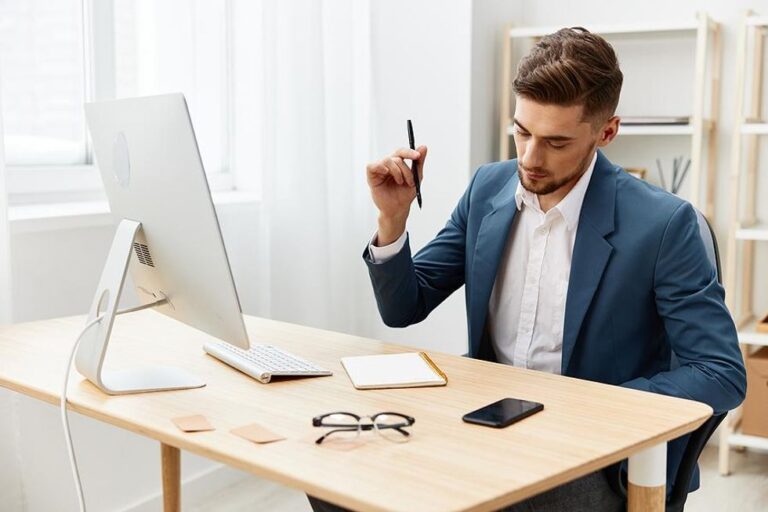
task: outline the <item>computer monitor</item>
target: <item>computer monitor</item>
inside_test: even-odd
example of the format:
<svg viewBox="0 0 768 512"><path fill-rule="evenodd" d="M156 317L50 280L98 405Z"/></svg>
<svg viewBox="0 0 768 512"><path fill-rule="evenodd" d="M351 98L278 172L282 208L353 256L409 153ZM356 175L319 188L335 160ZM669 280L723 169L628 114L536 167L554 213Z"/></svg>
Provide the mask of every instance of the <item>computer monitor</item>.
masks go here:
<svg viewBox="0 0 768 512"><path fill-rule="evenodd" d="M157 311L243 349L250 348L238 297L185 99L181 93L89 103L85 105L86 118L91 133L95 155L113 216L118 221L117 230L88 317L89 323L102 316L83 336L76 357L77 370L108 394L120 394L204 386L204 382L181 369L167 368L142 368L116 371L103 368L104 358L128 267L141 304L154 304Z"/></svg>

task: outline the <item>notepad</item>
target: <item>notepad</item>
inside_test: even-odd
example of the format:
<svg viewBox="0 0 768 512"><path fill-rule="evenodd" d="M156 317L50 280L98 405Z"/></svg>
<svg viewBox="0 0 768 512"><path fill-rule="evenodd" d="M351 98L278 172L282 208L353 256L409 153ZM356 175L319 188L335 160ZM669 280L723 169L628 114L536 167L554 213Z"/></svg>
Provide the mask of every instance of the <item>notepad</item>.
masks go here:
<svg viewBox="0 0 768 512"><path fill-rule="evenodd" d="M340 360L355 388L361 389L402 388L432 386L443 386L447 384L447 377L424 352L405 353L367 356L345 357Z"/></svg>

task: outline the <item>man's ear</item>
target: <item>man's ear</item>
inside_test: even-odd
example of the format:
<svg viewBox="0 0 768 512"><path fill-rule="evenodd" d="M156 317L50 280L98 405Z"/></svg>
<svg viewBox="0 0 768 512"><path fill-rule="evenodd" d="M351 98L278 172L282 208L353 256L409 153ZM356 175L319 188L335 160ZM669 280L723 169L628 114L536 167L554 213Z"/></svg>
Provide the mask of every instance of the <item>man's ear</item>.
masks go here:
<svg viewBox="0 0 768 512"><path fill-rule="evenodd" d="M613 116L602 125L599 130L598 147L605 147L617 136L620 123L620 117L616 116Z"/></svg>

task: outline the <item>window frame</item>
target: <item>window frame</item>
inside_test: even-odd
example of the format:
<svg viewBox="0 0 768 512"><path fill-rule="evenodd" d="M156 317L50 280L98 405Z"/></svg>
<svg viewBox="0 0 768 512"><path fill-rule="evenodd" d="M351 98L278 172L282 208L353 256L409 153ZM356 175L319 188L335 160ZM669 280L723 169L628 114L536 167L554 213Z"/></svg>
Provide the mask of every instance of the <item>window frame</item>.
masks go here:
<svg viewBox="0 0 768 512"><path fill-rule="evenodd" d="M96 201L106 199L98 167L94 161L93 150L86 126L84 135L86 152L86 163L65 165L5 165L9 205L15 206L80 201ZM114 31L113 26L114 0L81 0L83 40L84 97L86 102L115 97ZM205 172L211 192L231 191L236 189L236 181L232 168L233 118L232 105L233 84L232 55L232 15L231 0L225 0L225 60L225 97L222 102L226 106L224 130L225 156L219 171Z"/></svg>

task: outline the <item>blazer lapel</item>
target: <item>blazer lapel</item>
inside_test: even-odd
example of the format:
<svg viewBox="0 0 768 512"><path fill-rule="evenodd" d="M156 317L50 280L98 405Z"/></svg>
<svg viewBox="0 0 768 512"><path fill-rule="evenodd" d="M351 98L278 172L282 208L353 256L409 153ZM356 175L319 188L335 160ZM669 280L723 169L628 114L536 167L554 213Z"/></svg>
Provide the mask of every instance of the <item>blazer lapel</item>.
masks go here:
<svg viewBox="0 0 768 512"><path fill-rule="evenodd" d="M583 322L613 251L613 246L604 238L614 231L614 222L616 187L616 169L599 150L593 174L583 202L573 253L566 303L564 326L562 357L562 375L568 375L568 366Z"/></svg>
<svg viewBox="0 0 768 512"><path fill-rule="evenodd" d="M468 283L473 283L469 296L470 355L475 356L479 354L485 324L487 316L490 296L504 248L509 237L509 232L517 210L514 198L518 181L515 166L514 173L506 184L491 202L491 211L483 217L477 236Z"/></svg>

